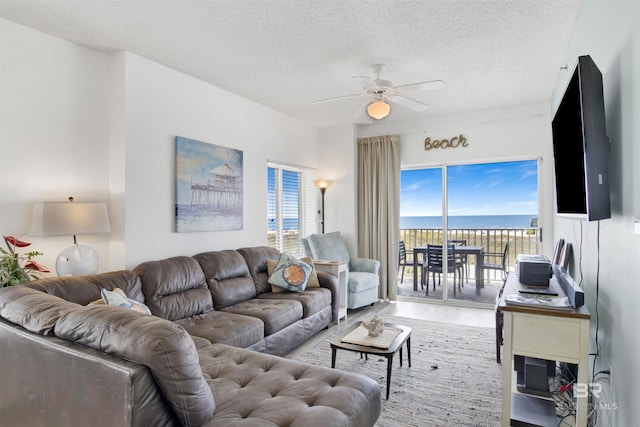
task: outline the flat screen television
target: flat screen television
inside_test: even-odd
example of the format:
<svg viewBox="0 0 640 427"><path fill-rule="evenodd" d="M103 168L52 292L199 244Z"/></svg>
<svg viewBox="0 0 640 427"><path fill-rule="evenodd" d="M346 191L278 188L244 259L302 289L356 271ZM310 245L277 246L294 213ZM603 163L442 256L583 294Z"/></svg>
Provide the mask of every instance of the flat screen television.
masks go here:
<svg viewBox="0 0 640 427"><path fill-rule="evenodd" d="M611 214L608 170L609 156L609 142L606 131L602 75L590 56L579 57L571 78L567 86L561 102L554 115L552 126L557 215L587 221L592 221L610 218Z"/></svg>

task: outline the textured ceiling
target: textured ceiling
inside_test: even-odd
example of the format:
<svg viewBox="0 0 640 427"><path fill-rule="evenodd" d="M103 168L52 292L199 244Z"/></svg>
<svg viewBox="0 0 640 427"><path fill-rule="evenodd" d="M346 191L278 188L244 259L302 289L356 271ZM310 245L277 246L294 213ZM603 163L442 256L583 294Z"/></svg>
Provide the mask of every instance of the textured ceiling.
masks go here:
<svg viewBox="0 0 640 427"><path fill-rule="evenodd" d="M425 112L417 112L395 104L385 121L409 120L425 116L551 100L567 45L581 2L573 0L436 0L408 1L338 0L0 0L0 16L46 33L97 49L109 51L124 49L175 69L319 127L353 123L364 124L370 121L361 108L367 98L353 98L313 105L314 100L362 93L364 80L351 78L356 75L376 77L371 69L373 64L386 64L381 78L392 81L394 85L440 79L447 83L443 89L410 93L413 98L431 106Z"/></svg>

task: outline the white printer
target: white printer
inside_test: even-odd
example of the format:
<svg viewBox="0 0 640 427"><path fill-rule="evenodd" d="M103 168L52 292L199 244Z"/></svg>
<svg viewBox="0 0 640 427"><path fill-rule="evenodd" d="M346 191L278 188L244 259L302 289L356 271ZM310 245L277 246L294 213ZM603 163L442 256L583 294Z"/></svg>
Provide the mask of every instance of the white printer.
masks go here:
<svg viewBox="0 0 640 427"><path fill-rule="evenodd" d="M544 255L530 254L519 254L517 257L516 266L519 282L526 285L533 286L549 286L549 280L553 274L553 270L550 261Z"/></svg>

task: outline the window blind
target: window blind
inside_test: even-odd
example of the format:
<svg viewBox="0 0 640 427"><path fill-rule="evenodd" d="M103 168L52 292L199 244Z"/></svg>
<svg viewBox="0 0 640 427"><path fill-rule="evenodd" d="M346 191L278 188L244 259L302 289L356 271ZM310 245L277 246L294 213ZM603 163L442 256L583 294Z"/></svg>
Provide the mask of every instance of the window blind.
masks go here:
<svg viewBox="0 0 640 427"><path fill-rule="evenodd" d="M317 190L314 184L317 173L312 169L273 162L269 162L267 166L267 189L268 193L267 202L268 240L269 245L294 256L299 257L304 255L304 250L300 238L317 232Z"/></svg>

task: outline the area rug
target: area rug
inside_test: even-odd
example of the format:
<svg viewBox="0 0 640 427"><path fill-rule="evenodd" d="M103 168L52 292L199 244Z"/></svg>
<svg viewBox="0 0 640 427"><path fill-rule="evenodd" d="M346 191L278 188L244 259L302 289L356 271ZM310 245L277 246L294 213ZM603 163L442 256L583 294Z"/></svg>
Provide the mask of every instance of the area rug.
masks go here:
<svg viewBox="0 0 640 427"><path fill-rule="evenodd" d="M389 400L385 400L386 390L386 358L369 356L367 361L351 351L337 350L336 368L370 377L379 383L382 396L382 411L376 427L419 426L499 426L501 416L502 378L502 366L495 362L495 329L424 321L394 316L383 316L386 322L401 324L412 327L411 342L412 367L408 368L406 346L403 350L403 367L399 366L399 352L394 357ZM331 367L331 356L330 341L337 336L343 336L349 325L341 323L339 327L332 327L310 348L295 356L295 359L321 366Z"/></svg>

